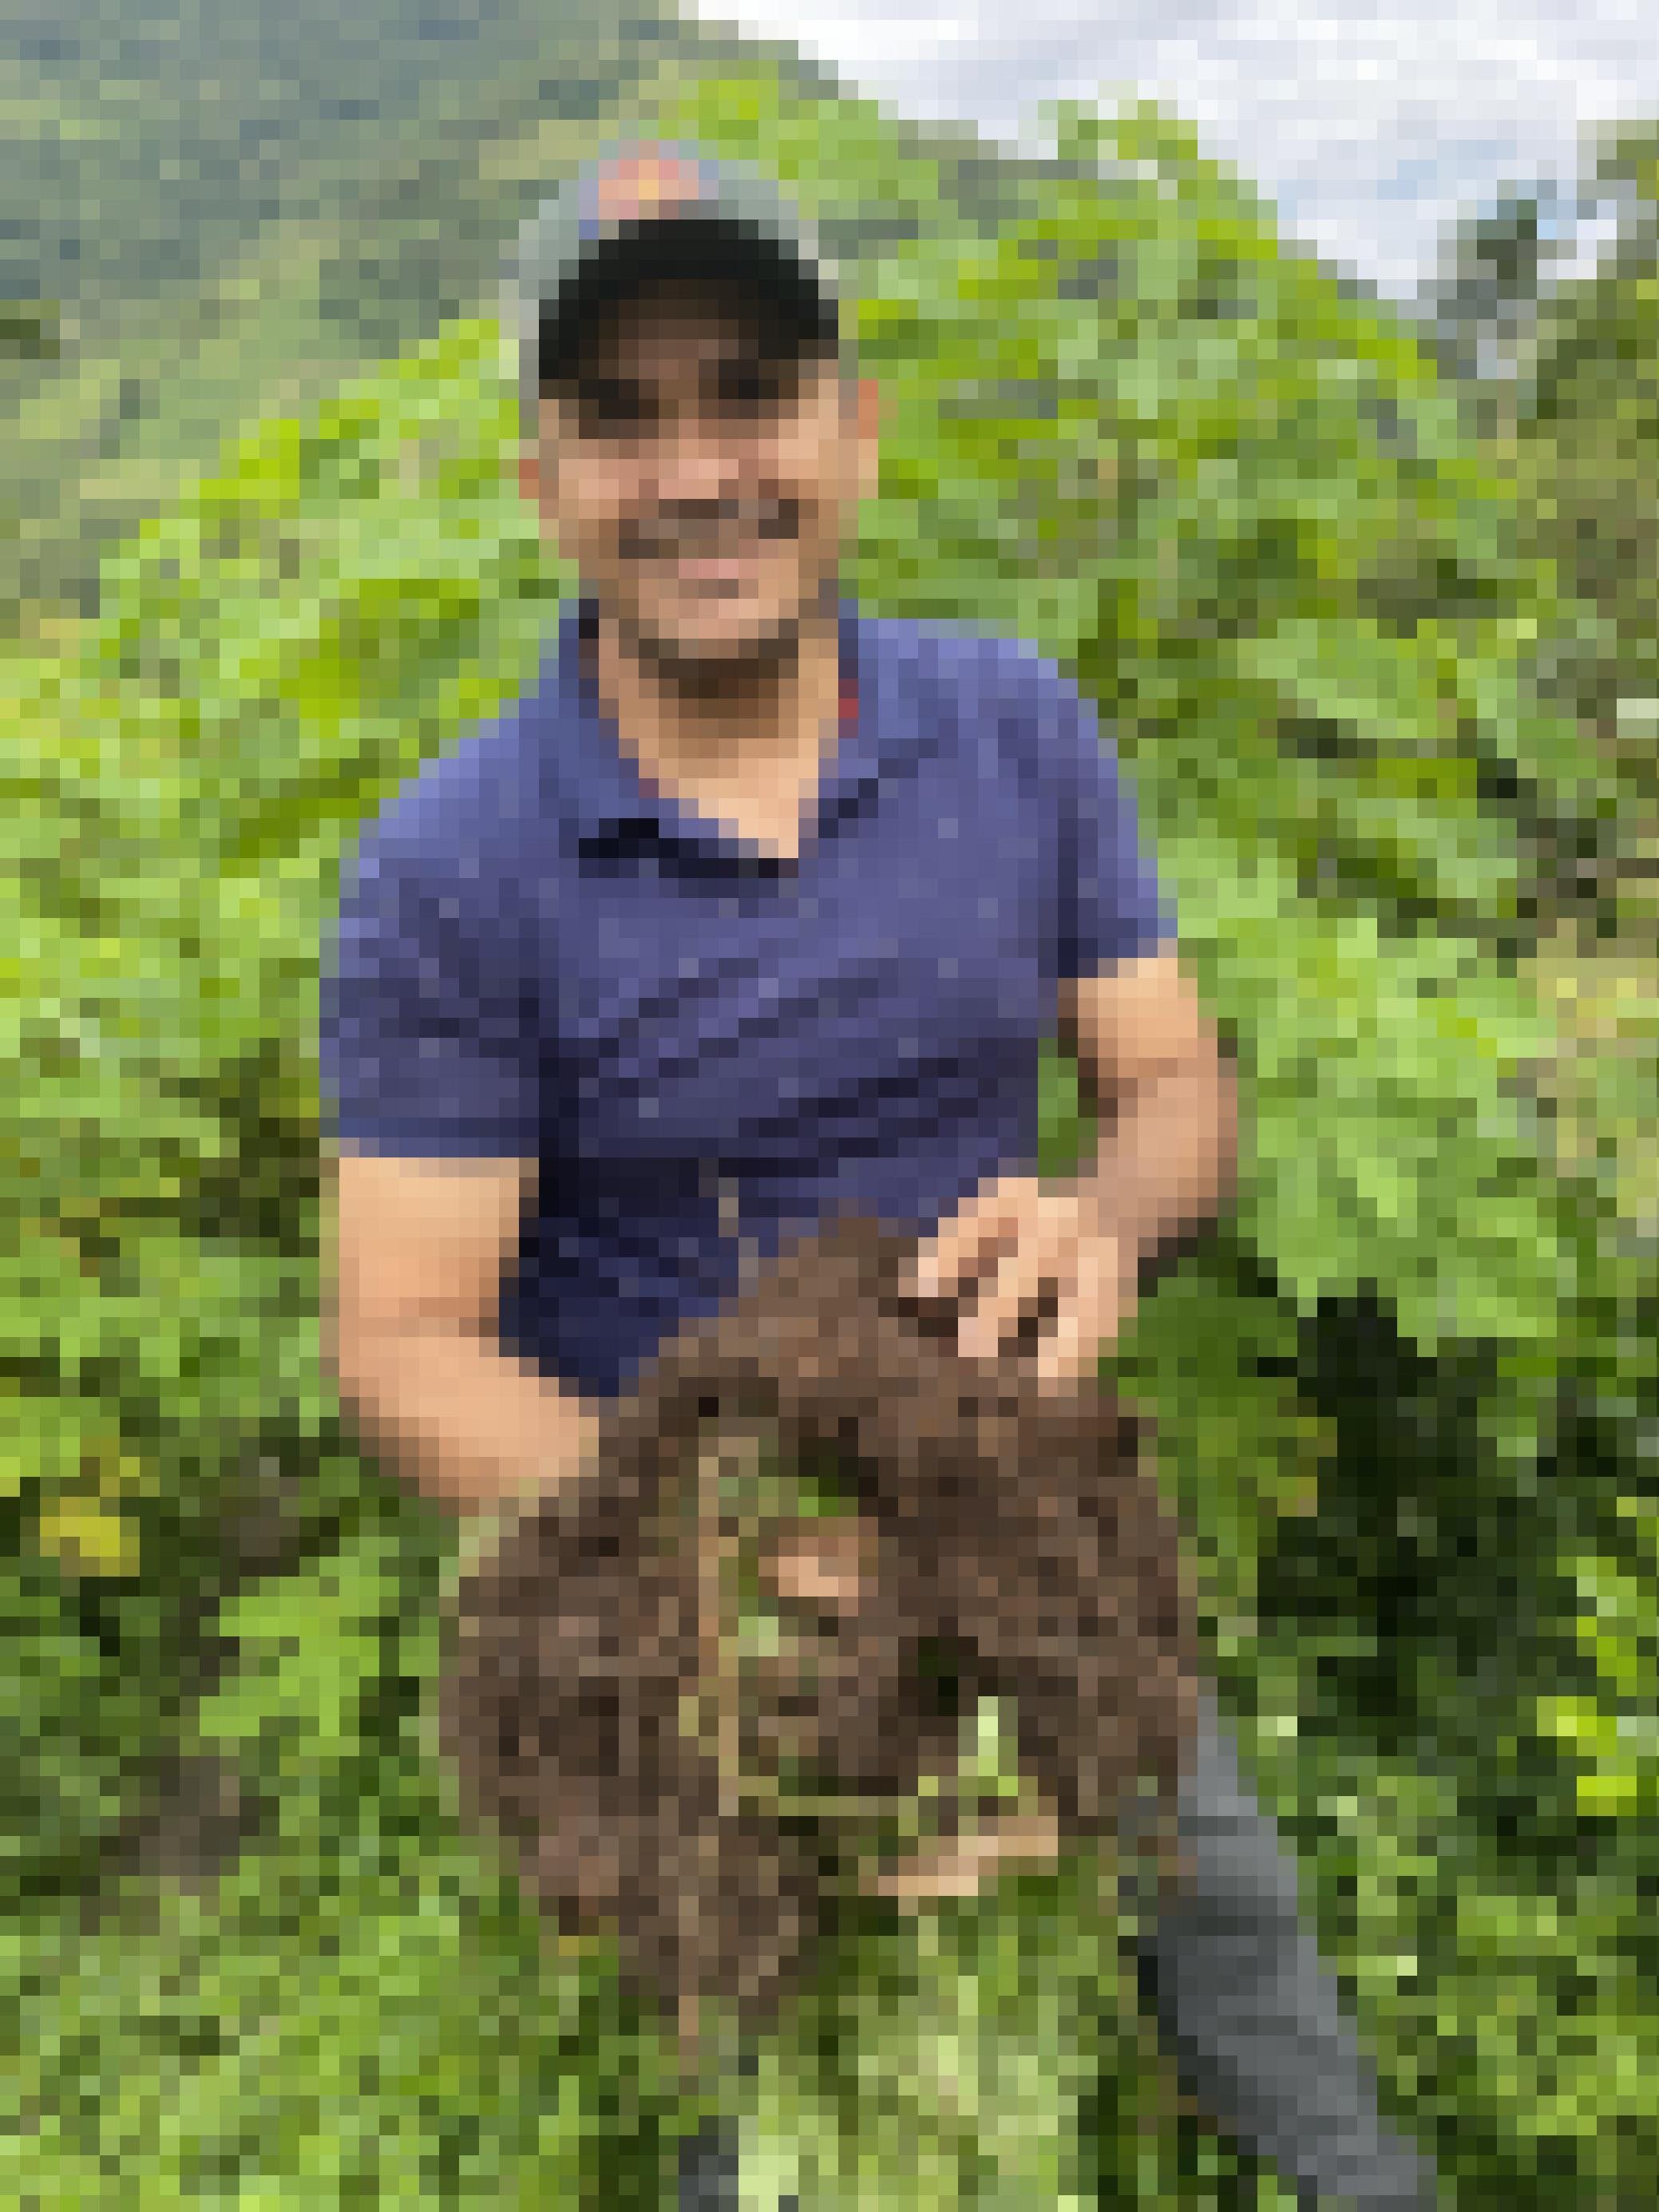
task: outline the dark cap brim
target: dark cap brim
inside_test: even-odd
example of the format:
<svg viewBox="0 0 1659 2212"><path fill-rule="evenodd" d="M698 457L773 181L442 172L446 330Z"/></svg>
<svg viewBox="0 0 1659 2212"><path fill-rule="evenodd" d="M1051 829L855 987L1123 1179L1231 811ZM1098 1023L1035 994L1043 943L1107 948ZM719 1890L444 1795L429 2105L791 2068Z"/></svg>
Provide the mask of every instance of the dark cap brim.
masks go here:
<svg viewBox="0 0 1659 2212"><path fill-rule="evenodd" d="M805 345L834 347L839 336L839 319L834 292L822 267L764 234L726 216L686 214L647 219L586 244L576 264L553 289L542 293L537 313L538 382L544 388L568 373L585 335L617 305L649 286L672 280L734 286L752 294L769 318Z"/></svg>

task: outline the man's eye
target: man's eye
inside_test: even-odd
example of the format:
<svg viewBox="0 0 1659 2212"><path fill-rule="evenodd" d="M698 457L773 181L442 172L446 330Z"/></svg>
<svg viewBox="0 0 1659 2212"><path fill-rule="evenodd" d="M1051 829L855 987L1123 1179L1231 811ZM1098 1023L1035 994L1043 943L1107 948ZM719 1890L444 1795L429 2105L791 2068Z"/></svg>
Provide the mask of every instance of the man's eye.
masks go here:
<svg viewBox="0 0 1659 2212"><path fill-rule="evenodd" d="M646 422L646 410L637 400L620 393L591 396L582 405L583 428L592 435L615 435L639 430Z"/></svg>
<svg viewBox="0 0 1659 2212"><path fill-rule="evenodd" d="M754 412L777 406L783 396L782 380L775 374L758 370L736 372L722 380L720 397L723 404L737 412Z"/></svg>

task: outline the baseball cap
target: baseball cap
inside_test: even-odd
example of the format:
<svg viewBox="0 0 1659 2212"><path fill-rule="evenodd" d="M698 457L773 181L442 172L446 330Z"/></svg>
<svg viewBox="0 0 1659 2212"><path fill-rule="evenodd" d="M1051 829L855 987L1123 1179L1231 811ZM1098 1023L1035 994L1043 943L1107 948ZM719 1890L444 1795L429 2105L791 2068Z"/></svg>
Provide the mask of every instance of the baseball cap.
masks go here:
<svg viewBox="0 0 1659 2212"><path fill-rule="evenodd" d="M533 426L550 348L558 353L595 308L652 279L672 275L732 278L752 285L803 340L834 346L841 327L834 273L809 228L769 181L741 164L716 161L685 145L645 141L613 148L585 166L532 216L520 232L508 276L507 325L516 338L521 404L526 427Z"/></svg>

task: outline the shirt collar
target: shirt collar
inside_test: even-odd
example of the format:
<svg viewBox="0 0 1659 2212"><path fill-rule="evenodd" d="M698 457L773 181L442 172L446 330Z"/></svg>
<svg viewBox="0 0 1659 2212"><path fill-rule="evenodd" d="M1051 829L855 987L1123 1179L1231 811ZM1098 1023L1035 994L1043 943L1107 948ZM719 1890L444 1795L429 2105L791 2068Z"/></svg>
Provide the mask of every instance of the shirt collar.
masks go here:
<svg viewBox="0 0 1659 2212"><path fill-rule="evenodd" d="M753 849L647 789L602 709L583 648L597 626L593 602L580 598L563 610L548 672L547 740L553 748L564 833L578 853L613 846L623 836L735 860L751 856ZM921 732L916 715L894 711L895 670L853 601L842 600L838 611L842 687L855 686L859 711L842 723L839 744L822 781L817 828L823 836L864 802L898 757L917 751Z"/></svg>

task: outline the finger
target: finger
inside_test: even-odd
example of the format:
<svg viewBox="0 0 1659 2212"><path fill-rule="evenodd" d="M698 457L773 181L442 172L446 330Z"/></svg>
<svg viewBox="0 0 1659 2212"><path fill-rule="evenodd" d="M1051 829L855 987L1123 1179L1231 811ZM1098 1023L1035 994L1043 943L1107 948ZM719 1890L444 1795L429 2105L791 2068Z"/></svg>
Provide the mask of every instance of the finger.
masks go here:
<svg viewBox="0 0 1659 2212"><path fill-rule="evenodd" d="M981 1247L991 1229L994 1210L991 1200L982 1196L945 1220L920 1251L913 1273L914 1294L923 1298L951 1297L964 1273L976 1263Z"/></svg>
<svg viewBox="0 0 1659 2212"><path fill-rule="evenodd" d="M1024 1313L1038 1300L1045 1283L1054 1280L1055 1267L1035 1240L1029 1240L1003 1258L992 1280L982 1290L971 1314L963 1318L959 1332L959 1347L965 1358L989 1360L997 1357L1003 1339L1015 1331Z"/></svg>
<svg viewBox="0 0 1659 2212"><path fill-rule="evenodd" d="M1071 1298L1063 1300L1038 1349L1037 1371L1040 1383L1073 1389L1097 1376L1100 1362L1111 1351L1132 1316L1134 1303L1133 1291L1108 1274L1091 1286L1085 1277Z"/></svg>
<svg viewBox="0 0 1659 2212"><path fill-rule="evenodd" d="M1097 1368L1101 1354L1103 1316L1083 1300L1064 1297L1038 1348L1037 1372L1040 1387L1071 1392L1081 1385Z"/></svg>
<svg viewBox="0 0 1659 2212"><path fill-rule="evenodd" d="M982 1272L996 1248L1006 1241L1016 1215L1018 1199L1013 1190L998 1188L973 1201L949 1220L920 1253L913 1273L913 1295L923 1298L947 1298L958 1294L964 1280Z"/></svg>

